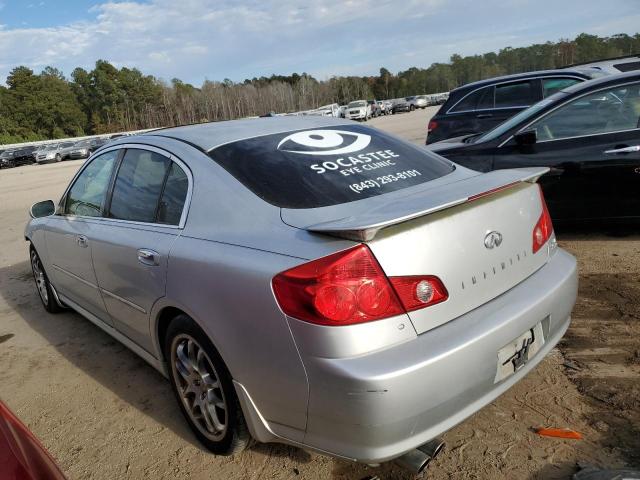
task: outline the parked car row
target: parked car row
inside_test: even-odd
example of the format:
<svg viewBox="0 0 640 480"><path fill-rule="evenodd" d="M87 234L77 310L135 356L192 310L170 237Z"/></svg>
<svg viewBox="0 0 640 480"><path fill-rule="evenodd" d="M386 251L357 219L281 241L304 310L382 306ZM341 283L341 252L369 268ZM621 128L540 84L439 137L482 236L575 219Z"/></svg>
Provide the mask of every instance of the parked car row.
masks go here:
<svg viewBox="0 0 640 480"><path fill-rule="evenodd" d="M359 100L353 101L346 105L340 106L340 118L364 121L383 115L388 115L397 113L413 111L419 108L423 109L433 104L427 95L419 95L397 100Z"/></svg>
<svg viewBox="0 0 640 480"><path fill-rule="evenodd" d="M107 138L98 138L86 139L78 141L68 141L57 143L51 143L39 146L31 145L27 145L19 148L7 149L0 152L0 168L9 168L24 165L57 162L70 159L84 159L89 157L93 152L113 139L122 136L117 134Z"/></svg>
<svg viewBox="0 0 640 480"><path fill-rule="evenodd" d="M9 150L5 150L0 153L0 168L8 168L28 164L35 163L35 158L36 146L27 146L17 149Z"/></svg>

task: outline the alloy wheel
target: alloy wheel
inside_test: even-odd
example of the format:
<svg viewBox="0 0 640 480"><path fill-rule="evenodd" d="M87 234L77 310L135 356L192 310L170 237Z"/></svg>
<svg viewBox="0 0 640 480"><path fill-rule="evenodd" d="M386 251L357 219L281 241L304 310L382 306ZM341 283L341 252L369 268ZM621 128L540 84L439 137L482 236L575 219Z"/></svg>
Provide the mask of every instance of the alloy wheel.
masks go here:
<svg viewBox="0 0 640 480"><path fill-rule="evenodd" d="M191 420L202 434L210 440L217 441L223 439L228 427L228 407L219 377L209 357L205 351L194 338L186 334L180 334L174 338L171 347L171 365L178 392L183 405Z"/></svg>
<svg viewBox="0 0 640 480"><path fill-rule="evenodd" d="M42 301L46 305L48 305L48 299L47 282L41 262L36 252L32 250L31 255L31 262L32 270L35 282L40 296Z"/></svg>

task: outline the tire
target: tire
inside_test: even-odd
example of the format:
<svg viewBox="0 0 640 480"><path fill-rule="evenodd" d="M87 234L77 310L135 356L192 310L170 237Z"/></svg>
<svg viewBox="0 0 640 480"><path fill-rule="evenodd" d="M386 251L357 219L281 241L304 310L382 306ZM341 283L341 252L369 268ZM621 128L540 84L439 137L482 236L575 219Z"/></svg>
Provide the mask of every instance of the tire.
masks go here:
<svg viewBox="0 0 640 480"><path fill-rule="evenodd" d="M164 341L164 354L167 361L171 385L181 410L190 427L198 439L208 450L218 455L231 455L240 452L249 446L252 440L233 385L231 376L218 352L208 337L188 315L180 314L174 318L168 326Z"/></svg>
<svg viewBox="0 0 640 480"><path fill-rule="evenodd" d="M411 104L410 109L411 112L415 110L415 108L413 104L412 106Z"/></svg>
<svg viewBox="0 0 640 480"><path fill-rule="evenodd" d="M50 282L47 276L38 253L32 245L30 251L30 260L34 279L39 296L46 311L53 314L61 312L64 309L56 302Z"/></svg>
<svg viewBox="0 0 640 480"><path fill-rule="evenodd" d="M62 160L62 158L60 154L56 154L55 159L56 162L61 162Z"/></svg>

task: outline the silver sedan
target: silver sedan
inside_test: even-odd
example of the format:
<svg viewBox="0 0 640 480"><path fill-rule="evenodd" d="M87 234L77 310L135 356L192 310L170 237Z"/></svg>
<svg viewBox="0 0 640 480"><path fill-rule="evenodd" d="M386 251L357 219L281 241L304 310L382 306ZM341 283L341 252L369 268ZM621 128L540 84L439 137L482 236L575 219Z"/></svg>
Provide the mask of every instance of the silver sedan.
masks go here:
<svg viewBox="0 0 640 480"><path fill-rule="evenodd" d="M202 443L216 454L229 454L245 448L251 440L283 442L347 459L374 464L394 459L419 472L440 449L437 437L495 399L530 372L557 343L568 327L577 289L576 260L557 246L551 221L536 180L546 169L501 170L481 175L385 133L350 121L319 117L279 117L204 124L166 129L116 141L99 150L82 166L58 202L46 201L35 204L25 233L38 292L47 312L72 308L130 348L168 377L186 420Z"/></svg>

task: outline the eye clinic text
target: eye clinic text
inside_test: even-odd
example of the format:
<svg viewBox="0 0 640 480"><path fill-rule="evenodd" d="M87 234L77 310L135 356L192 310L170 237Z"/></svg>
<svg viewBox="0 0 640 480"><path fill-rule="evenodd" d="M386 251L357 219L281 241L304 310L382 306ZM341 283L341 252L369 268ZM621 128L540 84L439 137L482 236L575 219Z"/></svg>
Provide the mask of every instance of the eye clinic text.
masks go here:
<svg viewBox="0 0 640 480"><path fill-rule="evenodd" d="M320 174L330 171L334 171L339 170L342 175L346 176L388 166L392 166L396 164L390 159L399 157L399 155L390 150L363 153L355 156L342 157L332 161L326 161L321 164L313 164L310 168Z"/></svg>

